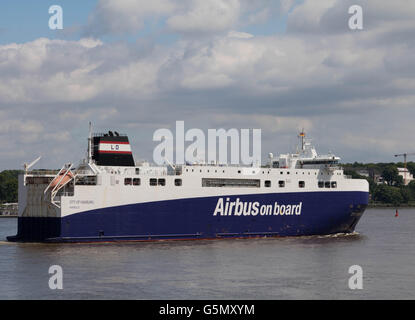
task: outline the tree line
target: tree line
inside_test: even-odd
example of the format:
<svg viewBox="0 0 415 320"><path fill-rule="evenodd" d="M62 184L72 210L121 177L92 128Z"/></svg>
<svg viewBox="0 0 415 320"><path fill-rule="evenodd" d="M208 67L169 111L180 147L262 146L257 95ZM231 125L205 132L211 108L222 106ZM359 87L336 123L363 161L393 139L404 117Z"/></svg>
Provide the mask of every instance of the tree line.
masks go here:
<svg viewBox="0 0 415 320"><path fill-rule="evenodd" d="M344 173L351 176L354 178L366 179L369 183L370 201L388 204L398 205L402 204L415 203L415 180L412 180L408 185L404 185L404 179L398 172L398 168L403 168L404 164L400 162L396 163L371 163L365 164L356 162L352 164L343 164ZM407 168L409 173L415 176L415 162L407 162ZM359 174L362 170L366 171L369 176L364 176ZM379 182L377 177L382 177L383 181Z"/></svg>
<svg viewBox="0 0 415 320"><path fill-rule="evenodd" d="M5 170L1 172L0 173L0 203L10 203L17 202L18 196L18 175L23 172L20 170Z"/></svg>

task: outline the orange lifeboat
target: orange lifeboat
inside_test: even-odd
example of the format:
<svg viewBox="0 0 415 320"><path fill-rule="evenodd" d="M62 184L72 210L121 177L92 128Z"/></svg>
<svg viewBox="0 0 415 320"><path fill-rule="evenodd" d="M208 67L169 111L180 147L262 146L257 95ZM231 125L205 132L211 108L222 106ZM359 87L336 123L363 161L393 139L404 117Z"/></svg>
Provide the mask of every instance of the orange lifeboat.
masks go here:
<svg viewBox="0 0 415 320"><path fill-rule="evenodd" d="M65 172L60 172L58 176L54 178L50 185L49 189L53 189L59 184L58 188L66 183L73 178L73 174L69 171L65 174Z"/></svg>

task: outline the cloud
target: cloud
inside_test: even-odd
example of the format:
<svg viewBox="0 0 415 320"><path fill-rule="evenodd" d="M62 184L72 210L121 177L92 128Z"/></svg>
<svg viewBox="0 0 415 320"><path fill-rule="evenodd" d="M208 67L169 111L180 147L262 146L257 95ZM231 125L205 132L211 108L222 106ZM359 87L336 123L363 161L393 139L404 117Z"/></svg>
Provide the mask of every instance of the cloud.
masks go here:
<svg viewBox="0 0 415 320"><path fill-rule="evenodd" d="M363 15L363 26L364 30L371 32L378 30L384 27L391 28L396 28L407 22L412 25L412 31L415 26L413 22L413 18L415 14L415 4L413 1L401 0L390 2L382 0L381 1L369 0L330 0L312 1L308 0L294 7L292 13L288 16L287 25L287 33L301 33L319 35L335 35L341 33L349 33L348 21L352 15L348 13L348 9L353 5L358 5L362 7Z"/></svg>
<svg viewBox="0 0 415 320"><path fill-rule="evenodd" d="M267 134L286 133L290 131L299 131L303 129L307 131L311 130L313 127L312 121L306 117L296 116L274 116L259 114L238 114L236 113L232 115L232 121L229 121L229 116L226 114L216 114L212 116L216 125L229 127L232 123L236 125L237 123L237 128L261 128L261 130Z"/></svg>
<svg viewBox="0 0 415 320"><path fill-rule="evenodd" d="M281 0L277 1L265 0L212 0L208 1L200 0L160 0L148 1L140 0L136 1L132 0L99 0L97 5L89 16L87 24L83 27L82 35L86 37L100 37L108 35L136 34L141 31L152 28L161 32L174 33L189 37L197 37L226 32L231 29L254 24L262 24L279 16L285 15L295 4L295 0Z"/></svg>
<svg viewBox="0 0 415 320"><path fill-rule="evenodd" d="M239 0L212 0L208 1L200 0L193 0L190 8L184 8L183 12L168 18L167 25L171 30L183 33L208 33L228 30L230 28L235 24L239 16L240 5Z"/></svg>
<svg viewBox="0 0 415 320"><path fill-rule="evenodd" d="M59 40L51 40L42 37L31 42L20 44L14 43L0 46L0 102L11 102L58 101L62 99L71 101L75 97L79 99L89 99L93 94L93 89L81 79L97 66L91 60L80 57L86 52L102 44L100 41L85 39L76 42Z"/></svg>
<svg viewBox="0 0 415 320"><path fill-rule="evenodd" d="M157 73L152 62L157 61L157 57L146 55L142 60L139 53L134 52L126 45L105 45L100 41L88 39L83 39L76 41L53 40L41 38L21 45L15 44L0 46L0 102L7 103L14 103L25 102L29 103L46 102L78 102L87 101L107 92L113 94L145 95L151 92L155 77Z"/></svg>
<svg viewBox="0 0 415 320"><path fill-rule="evenodd" d="M97 37L109 34L133 34L141 30L145 27L146 22L153 23L165 19L167 27L171 31L183 34L200 34L224 31L233 26L237 21L239 16L240 0L213 0L209 1L197 0L170 0L139 1L125 0L114 1L108 0L100 0L95 9L89 17L88 22L84 29L84 35Z"/></svg>
<svg viewBox="0 0 415 320"><path fill-rule="evenodd" d="M142 29L144 26L146 19L151 16L152 19L157 19L170 14L176 8L176 1L160 0L154 0L150 1L142 0L119 0L115 1L111 0L99 0L99 1L96 7L89 17L88 22L84 29L84 36L99 36L111 34L134 33Z"/></svg>

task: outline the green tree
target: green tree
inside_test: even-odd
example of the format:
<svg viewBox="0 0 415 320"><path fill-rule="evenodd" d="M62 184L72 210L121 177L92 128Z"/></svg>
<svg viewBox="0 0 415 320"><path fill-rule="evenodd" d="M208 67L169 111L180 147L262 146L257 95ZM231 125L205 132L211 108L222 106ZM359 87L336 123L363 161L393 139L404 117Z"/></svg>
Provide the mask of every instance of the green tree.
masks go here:
<svg viewBox="0 0 415 320"><path fill-rule="evenodd" d="M407 163L407 168L411 174L415 176L415 162L411 162L413 161Z"/></svg>
<svg viewBox="0 0 415 320"><path fill-rule="evenodd" d="M402 187L401 186L400 191L402 196L403 202L404 203L408 203L412 198L412 194L409 189L410 188Z"/></svg>
<svg viewBox="0 0 415 320"><path fill-rule="evenodd" d="M359 174L354 170L350 169L344 169L344 174L347 175L351 176L353 180L354 179L366 179L366 177Z"/></svg>
<svg viewBox="0 0 415 320"><path fill-rule="evenodd" d="M407 185L406 189L409 190L410 196L410 200L415 201L415 180L413 180Z"/></svg>
<svg viewBox="0 0 415 320"><path fill-rule="evenodd" d="M382 172L382 176L389 186L394 185L399 186L403 184L403 180L402 176L399 175L397 167L392 165L389 165L385 167Z"/></svg>
<svg viewBox="0 0 415 320"><path fill-rule="evenodd" d="M399 188L391 186L385 185L379 185L375 190L373 196L374 201L378 201L386 203L390 203L396 205L398 205L404 202L404 199L401 192Z"/></svg>
<svg viewBox="0 0 415 320"><path fill-rule="evenodd" d="M22 171L16 170L5 170L0 173L0 203L13 202L17 202L18 188L18 174Z"/></svg>

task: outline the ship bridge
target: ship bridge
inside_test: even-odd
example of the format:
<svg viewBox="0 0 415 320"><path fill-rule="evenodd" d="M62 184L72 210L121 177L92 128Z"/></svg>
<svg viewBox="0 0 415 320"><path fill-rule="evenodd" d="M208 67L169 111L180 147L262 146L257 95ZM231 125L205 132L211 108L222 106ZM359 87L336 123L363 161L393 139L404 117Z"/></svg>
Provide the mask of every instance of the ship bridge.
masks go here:
<svg viewBox="0 0 415 320"><path fill-rule="evenodd" d="M272 154L269 155L270 159L269 166L276 168L299 168L318 169L322 169L326 168L332 170L339 169L339 165L340 157L336 156L330 152L327 154L323 154L319 155L310 140L305 140L305 133L301 132L299 136L301 138L301 142L300 149L296 153L286 154L280 154L278 160L274 160Z"/></svg>

